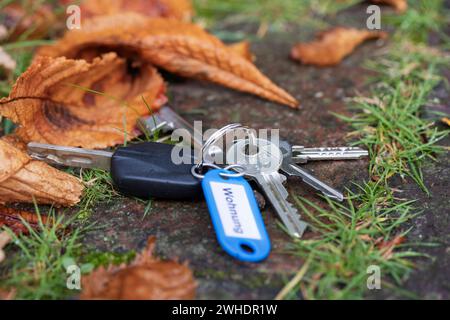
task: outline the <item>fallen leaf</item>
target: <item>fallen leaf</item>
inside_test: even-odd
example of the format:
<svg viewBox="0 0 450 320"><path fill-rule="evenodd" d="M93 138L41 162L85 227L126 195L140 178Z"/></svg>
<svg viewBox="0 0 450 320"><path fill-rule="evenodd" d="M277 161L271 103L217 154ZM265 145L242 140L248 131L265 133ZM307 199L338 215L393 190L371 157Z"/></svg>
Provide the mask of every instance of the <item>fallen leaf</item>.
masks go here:
<svg viewBox="0 0 450 320"><path fill-rule="evenodd" d="M442 122L449 126L450 126L450 119L446 117L445 117L441 119Z"/></svg>
<svg viewBox="0 0 450 320"><path fill-rule="evenodd" d="M255 56L253 54L250 49L250 43L247 41L243 41L239 42L228 45L228 48L237 54L243 57L249 61L253 61L255 60Z"/></svg>
<svg viewBox="0 0 450 320"><path fill-rule="evenodd" d="M127 12L135 12L150 17L158 17L171 18L186 21L190 21L193 15L193 7L190 0L108 0L83 0L80 7L84 19L102 15L112 15ZM71 3L78 4L80 1L67 0L63 2L67 4Z"/></svg>
<svg viewBox="0 0 450 320"><path fill-rule="evenodd" d="M397 12L402 13L406 11L408 7L408 5L407 0L370 0L374 3L379 4L385 4L394 7Z"/></svg>
<svg viewBox="0 0 450 320"><path fill-rule="evenodd" d="M31 228L35 230L39 230L39 216L33 212L11 208L0 205L0 227L5 226L11 229L14 233L19 234L29 234L30 230L27 226L23 224L22 220L26 221ZM48 219L46 215L41 215L41 221L43 225L48 224Z"/></svg>
<svg viewBox="0 0 450 320"><path fill-rule="evenodd" d="M3 290L0 290L0 300L13 300L15 298L16 294L16 290L14 288L7 291Z"/></svg>
<svg viewBox="0 0 450 320"><path fill-rule="evenodd" d="M387 241L380 239L377 241L376 245L382 254L382 257L387 260L391 258L393 254L394 249L399 245L405 241L406 239L403 235L399 235L394 238L394 239Z"/></svg>
<svg viewBox="0 0 450 320"><path fill-rule="evenodd" d="M149 18L136 14L129 13L120 15L98 17L88 20L81 30L74 30L67 32L63 38L54 45L42 48L38 54L55 57L62 56L69 58L80 58L89 60L106 52L115 51L120 56L132 61L147 62L182 76L211 81L234 89L255 94L264 98L294 107L298 105L297 101L285 91L274 84L265 76L249 61L231 50L217 38L209 34L197 25L169 19Z"/></svg>
<svg viewBox="0 0 450 320"><path fill-rule="evenodd" d="M48 165L43 162L31 159L24 151L2 138L0 141L0 203L15 202L25 202L32 203L35 201L40 204L53 204L57 205L70 206L79 202L83 187L80 181L71 175L67 173L60 171Z"/></svg>
<svg viewBox="0 0 450 320"><path fill-rule="evenodd" d="M41 4L38 6L29 3L22 5L22 3L11 3L1 9L0 24L4 26L8 31L8 40L11 41L15 40L24 35L27 40L43 38L47 34L50 28L55 22L56 19L52 12L52 8L48 5Z"/></svg>
<svg viewBox="0 0 450 320"><path fill-rule="evenodd" d="M149 237L147 248L129 265L111 266L106 268L102 267L95 270L87 276L82 277L82 291L79 298L84 300L91 299L138 300L164 300L193 299L195 295L196 284L191 270L184 264L180 264L173 261L161 261L153 256L155 241L155 237Z"/></svg>
<svg viewBox="0 0 450 320"><path fill-rule="evenodd" d="M291 58L299 61L305 64L310 64L324 67L337 65L347 56L354 51L356 47L365 41L371 39L385 38L388 36L386 32L376 31L360 30L352 28L337 27L335 28L318 34L317 39L314 41L306 43L300 43L294 46L291 51Z"/></svg>
<svg viewBox="0 0 450 320"><path fill-rule="evenodd" d="M91 64L84 60L74 60L63 58L38 57L28 69L20 76L8 97L0 100L0 114L20 125L14 133L26 142L32 141L69 146L78 146L88 148L102 148L115 145L134 138L139 133L135 128L138 117L152 113L142 100L144 99L154 111L166 102L164 82L154 67L148 64L129 64L123 59L118 58L115 53L110 53L94 59Z"/></svg>
<svg viewBox="0 0 450 320"><path fill-rule="evenodd" d="M6 256L4 250L3 250L4 248L12 239L10 235L7 231L4 231L0 232L0 262L1 264L4 260ZM0 300L4 300L1 298L0 296ZM0 225L1 227L1 223Z"/></svg>
<svg viewBox="0 0 450 320"><path fill-rule="evenodd" d="M2 47L0 47L0 69L3 69L7 71L7 73L9 73L13 71L15 69L16 65L16 61L13 59L11 57L8 53L4 51Z"/></svg>

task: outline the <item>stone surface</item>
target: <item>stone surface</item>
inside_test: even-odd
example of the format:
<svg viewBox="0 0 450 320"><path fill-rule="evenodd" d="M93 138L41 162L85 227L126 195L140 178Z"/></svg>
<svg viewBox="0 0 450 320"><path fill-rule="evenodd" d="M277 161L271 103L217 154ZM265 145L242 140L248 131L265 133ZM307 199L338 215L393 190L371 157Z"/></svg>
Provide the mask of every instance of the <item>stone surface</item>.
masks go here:
<svg viewBox="0 0 450 320"><path fill-rule="evenodd" d="M362 62L382 49L382 44L373 42L365 44L339 66L334 68L321 69L300 65L288 59L288 53L293 42L312 37L314 30L293 30L282 34L269 34L265 39L252 41L252 50L257 58L256 63L263 72L301 101L302 109L294 110L262 100L250 95L233 91L210 84L169 76L169 94L172 107L190 121L202 120L204 128L218 128L230 122L241 122L257 129L266 128L279 128L282 137L295 144L337 146L345 143L349 128L330 113L348 114L346 107L347 98L366 91L365 80L369 73L362 67ZM148 236L154 235L158 237L157 254L162 257L188 261L198 280L198 299L272 299L286 282L302 265L302 261L286 252L291 240L279 227L277 217L270 207L262 211L272 241L273 249L268 261L258 264L243 263L229 257L217 243L206 206L203 201L187 202L153 201L150 213L144 219L143 214L145 205L131 199L119 198L112 203L100 205L90 219L102 228L90 233L86 239L86 244L100 250L120 252L143 249ZM419 244L432 241L439 246L418 249L434 258L418 260L418 270L412 273L404 287L418 297L431 298L449 298L448 280L450 247L448 234L449 226L449 156L443 154L437 163L432 163L424 169L425 180L433 196L429 197L412 183L398 181L406 198L417 199L417 207L424 212L411 222L410 240ZM305 165L320 178L341 190L367 178L367 161L316 163ZM296 179L291 179L287 187L291 195L304 196L320 205L322 201L311 189ZM348 16L337 16L337 21L353 25L361 24L361 8L355 8L360 15L350 12ZM377 297L398 298L397 294L384 290ZM436 93L444 101L448 101L448 92L442 89Z"/></svg>

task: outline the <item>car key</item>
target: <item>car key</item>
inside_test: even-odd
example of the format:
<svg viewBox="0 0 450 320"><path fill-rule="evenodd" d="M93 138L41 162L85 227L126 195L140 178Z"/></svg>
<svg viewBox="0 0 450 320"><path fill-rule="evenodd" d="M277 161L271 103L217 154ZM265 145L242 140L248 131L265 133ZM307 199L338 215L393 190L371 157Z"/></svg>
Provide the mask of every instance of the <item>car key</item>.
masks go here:
<svg viewBox="0 0 450 320"><path fill-rule="evenodd" d="M255 154L249 154L248 150L249 142L245 139L239 140L228 149L226 157L228 164L237 164L243 167L246 176L254 179L263 191L274 208L291 236L300 238L304 232L307 226L306 222L301 220L298 211L287 199L288 193L282 183L284 178L278 171L282 164L283 156L278 146L265 139L256 139L255 144L257 146Z"/></svg>
<svg viewBox="0 0 450 320"><path fill-rule="evenodd" d="M280 168L282 172L289 176L295 176L299 177L306 183L323 194L328 197L342 202L344 198L343 194L317 178L305 169L302 168L294 162L294 159L292 158L291 145L286 141L280 141L280 149L283 155L282 163Z"/></svg>
<svg viewBox="0 0 450 320"><path fill-rule="evenodd" d="M52 164L74 167L89 168L97 168L110 171L113 182L118 191L124 194L141 198L159 198L179 200L197 198L202 194L201 182L191 175L191 164L174 164L171 159L173 145L151 142L147 142L118 148L115 152L103 151L61 146L31 142L28 146L28 152L32 158Z"/></svg>
<svg viewBox="0 0 450 320"><path fill-rule="evenodd" d="M168 106L164 106L152 115L145 117L140 118L138 121L138 126L142 131L146 131L147 134L152 134L158 130L160 130L165 134L175 130L176 129L184 129L188 131L191 135L194 148L201 148L203 143L202 138L202 133L196 134L193 126L178 114L174 110Z"/></svg>
<svg viewBox="0 0 450 320"><path fill-rule="evenodd" d="M368 151L358 147L322 147L306 148L303 146L291 146L292 156L292 160L294 163L303 164L309 161L328 160L354 160L363 158L368 156Z"/></svg>

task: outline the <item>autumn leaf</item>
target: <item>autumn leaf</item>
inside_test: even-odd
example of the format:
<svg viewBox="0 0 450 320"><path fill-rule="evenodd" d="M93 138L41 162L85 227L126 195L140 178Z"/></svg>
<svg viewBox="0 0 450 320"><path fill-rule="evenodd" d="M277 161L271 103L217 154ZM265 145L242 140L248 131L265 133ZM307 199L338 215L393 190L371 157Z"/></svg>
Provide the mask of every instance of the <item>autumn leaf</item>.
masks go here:
<svg viewBox="0 0 450 320"><path fill-rule="evenodd" d="M67 32L63 38L54 45L42 48L38 54L55 57L62 56L69 58L85 59L89 61L103 53L113 51L130 61L141 63L149 63L182 76L211 81L238 90L251 93L270 100L294 107L298 105L297 101L285 91L274 84L265 76L249 61L231 50L217 38L207 33L197 25L169 19L147 18L141 15L128 13L120 15L98 17L88 20L81 30L74 30Z"/></svg>
<svg viewBox="0 0 450 320"><path fill-rule="evenodd" d="M20 147L16 147L3 137L0 141L0 203L19 202L27 202L32 203L35 201L40 204L51 204L67 206L71 206L79 202L83 187L80 181L71 175L58 170L48 165L43 162L31 159Z"/></svg>
<svg viewBox="0 0 450 320"><path fill-rule="evenodd" d="M80 8L84 19L102 15L112 15L127 12L135 12L150 17L158 17L171 18L186 21L190 21L193 15L193 7L190 0L108 0L85 0L81 2ZM80 1L66 0L62 2L67 5L71 3L78 4Z"/></svg>
<svg viewBox="0 0 450 320"><path fill-rule="evenodd" d="M82 291L80 295L80 299L93 299L148 300L156 300L193 299L195 295L196 284L191 271L185 264L180 264L173 261L161 261L153 256L155 241L155 237L149 237L147 248L129 265L111 266L106 268L102 267L95 270L87 276L82 277Z"/></svg>
<svg viewBox="0 0 450 320"><path fill-rule="evenodd" d="M0 290L0 300L13 300L16 294L16 290L15 289L11 289L9 290ZM0 261L1 263L1 259Z"/></svg>
<svg viewBox="0 0 450 320"><path fill-rule="evenodd" d="M450 119L446 117L445 117L441 119L442 122L449 126L450 126Z"/></svg>
<svg viewBox="0 0 450 320"><path fill-rule="evenodd" d="M228 45L228 48L237 54L241 56L250 61L254 61L255 60L255 56L253 54L250 49L250 43L247 41L241 41Z"/></svg>
<svg viewBox="0 0 450 320"><path fill-rule="evenodd" d="M387 241L382 240L378 240L376 244L377 248L379 249L381 253L383 258L387 260L391 258L396 247L401 244L406 240L404 236L403 235L399 235L397 236L391 240Z"/></svg>
<svg viewBox="0 0 450 320"><path fill-rule="evenodd" d="M4 26L8 32L8 40L12 41L17 39L21 36L26 35L25 39L38 39L44 37L48 32L50 28L55 22L55 17L52 12L52 8L48 5L42 5L31 7L24 6L20 3L12 3L2 8L1 7L0 24Z"/></svg>
<svg viewBox="0 0 450 320"><path fill-rule="evenodd" d="M21 210L0 205L0 227L5 226L9 228L16 234L29 234L30 230L22 221L25 221L28 225L30 227L35 230L39 230L39 216L33 212L30 212L25 210ZM48 223L48 219L46 215L41 215L40 218L43 225L45 225Z"/></svg>
<svg viewBox="0 0 450 320"><path fill-rule="evenodd" d="M336 27L336 28L320 33L315 41L304 43L300 43L294 46L291 51L291 58L299 61L305 64L310 64L324 67L337 65L347 56L354 51L356 47L365 41L371 39L387 38L387 33L379 31L360 30L352 28Z"/></svg>
<svg viewBox="0 0 450 320"><path fill-rule="evenodd" d="M407 0L371 0L373 3L378 4L385 4L394 7L397 12L402 13L406 11L408 7L408 5Z"/></svg>
<svg viewBox="0 0 450 320"><path fill-rule="evenodd" d="M8 98L0 99L0 114L20 125L15 133L26 142L30 141L70 146L78 146L88 148L102 148L115 145L134 138L139 133L135 128L138 117L152 113L143 100L155 111L166 102L164 82L154 67L148 64L129 64L123 59L118 58L114 52L92 60L92 64L82 60L74 60L63 58L39 57L17 81Z"/></svg>

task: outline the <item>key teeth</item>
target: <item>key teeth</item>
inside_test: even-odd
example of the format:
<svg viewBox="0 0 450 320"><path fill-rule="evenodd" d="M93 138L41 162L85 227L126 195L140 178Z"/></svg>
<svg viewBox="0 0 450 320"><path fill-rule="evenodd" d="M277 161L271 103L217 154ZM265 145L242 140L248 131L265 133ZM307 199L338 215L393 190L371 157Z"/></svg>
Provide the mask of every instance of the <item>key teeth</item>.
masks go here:
<svg viewBox="0 0 450 320"><path fill-rule="evenodd" d="M308 224L301 219L301 215L298 212L297 208L295 208L293 204L289 203L288 204L289 206L292 211L293 212L297 214L291 216L295 221L292 222L295 224L296 228L299 232L295 234L293 234L291 235L297 238L301 238L305 231L308 226Z"/></svg>

